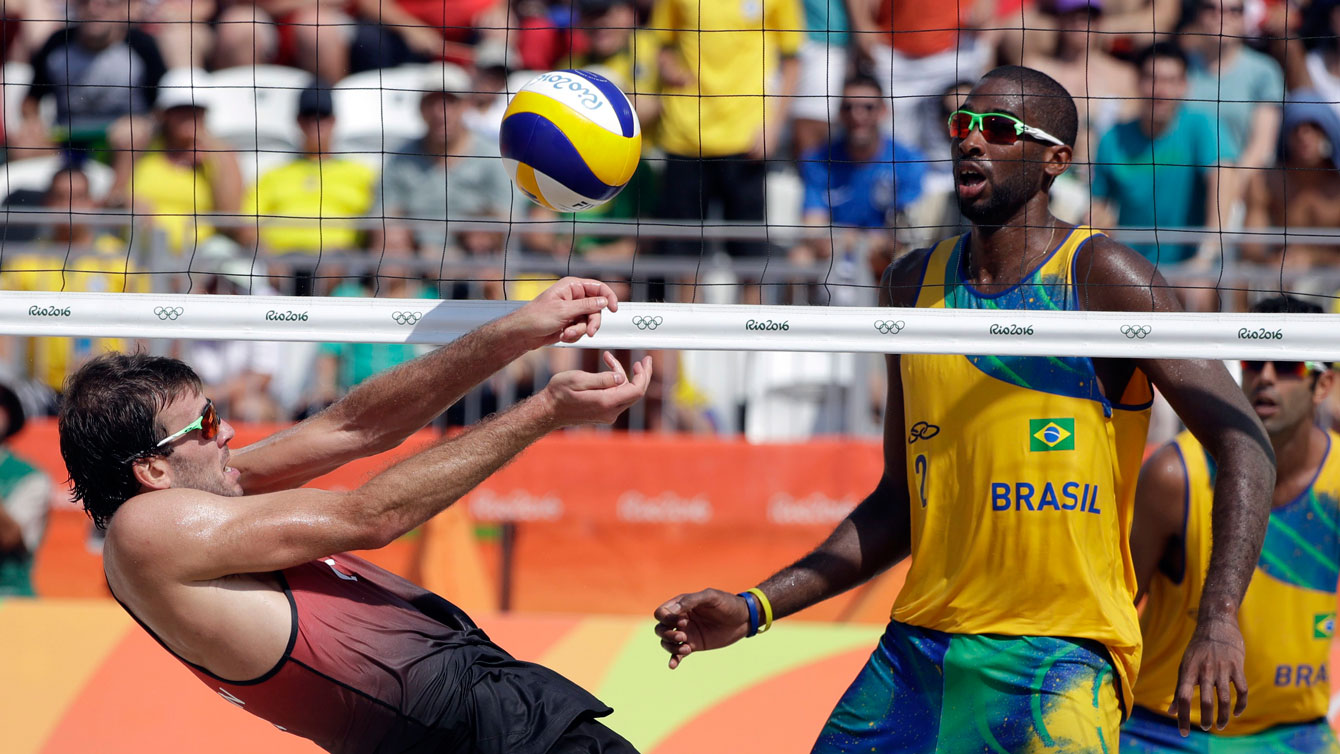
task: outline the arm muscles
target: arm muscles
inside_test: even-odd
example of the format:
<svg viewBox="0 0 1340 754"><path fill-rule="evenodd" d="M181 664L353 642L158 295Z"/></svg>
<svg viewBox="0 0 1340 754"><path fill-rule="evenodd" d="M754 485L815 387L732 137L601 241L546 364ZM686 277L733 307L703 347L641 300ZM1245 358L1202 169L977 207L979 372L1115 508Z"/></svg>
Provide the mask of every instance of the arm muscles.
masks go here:
<svg viewBox="0 0 1340 754"><path fill-rule="evenodd" d="M120 510L109 534L118 559L130 558L154 564L149 571L162 578L183 583L207 580L234 574L275 571L348 549L369 549L383 546L449 506L552 427L542 401L533 398L378 474L356 490L340 493L302 489L230 499L191 489L173 489L143 495Z"/></svg>
<svg viewBox="0 0 1340 754"><path fill-rule="evenodd" d="M773 605L776 618L788 615L843 592L871 578L908 555L910 551L909 495L906 468L906 439L900 359L897 355L887 355L888 387L884 439L884 471L876 488L844 519L817 549L765 581L761 586ZM920 254L909 254L894 263L885 274L881 290L881 306L907 306L910 302L897 300L908 295L905 289L894 289L889 283L906 281L908 271L925 258Z"/></svg>
<svg viewBox="0 0 1340 754"><path fill-rule="evenodd" d="M1203 360L1137 359L1136 364L1162 393L1185 424L1215 460L1219 470L1214 491L1212 538L1214 543L1201 605L1202 617L1209 614L1235 616L1258 558L1269 513L1275 476L1274 455L1268 437L1245 397L1220 362ZM1080 281L1092 280L1097 284L1084 286L1082 297L1086 310L1179 312L1180 307L1170 287L1143 256L1102 237L1087 246L1077 264Z"/></svg>

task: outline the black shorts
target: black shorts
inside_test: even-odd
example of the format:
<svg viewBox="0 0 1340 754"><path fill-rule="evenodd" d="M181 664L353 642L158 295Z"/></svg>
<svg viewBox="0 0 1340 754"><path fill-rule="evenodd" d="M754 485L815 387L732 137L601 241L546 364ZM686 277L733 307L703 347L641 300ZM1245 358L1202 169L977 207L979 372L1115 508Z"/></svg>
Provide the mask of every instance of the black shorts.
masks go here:
<svg viewBox="0 0 1340 754"><path fill-rule="evenodd" d="M575 720L549 751L548 754L637 754L637 750L625 739L591 716L585 715Z"/></svg>

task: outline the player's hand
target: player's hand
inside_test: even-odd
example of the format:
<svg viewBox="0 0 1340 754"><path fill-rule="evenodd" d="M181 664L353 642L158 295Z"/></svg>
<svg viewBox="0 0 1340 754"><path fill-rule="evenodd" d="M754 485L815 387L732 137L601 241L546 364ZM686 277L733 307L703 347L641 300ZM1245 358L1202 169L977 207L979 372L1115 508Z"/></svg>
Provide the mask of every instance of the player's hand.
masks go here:
<svg viewBox="0 0 1340 754"><path fill-rule="evenodd" d="M1217 729L1222 730L1228 725L1231 698L1230 687L1236 689L1237 699L1231 714L1238 717L1246 708L1248 692L1244 671L1245 647L1235 615L1200 620L1183 656L1179 671L1176 692L1167 712L1177 716L1179 729L1183 736L1189 735L1192 697L1199 688L1201 729L1208 731L1213 721ZM1217 716L1215 709L1216 699L1218 703Z"/></svg>
<svg viewBox="0 0 1340 754"><path fill-rule="evenodd" d="M622 412L642 398L647 389L652 372L652 362L649 356L633 364L633 375L630 380L622 365L607 351L602 355L610 371L595 373L575 370L559 373L552 378L541 395L549 402L554 420L560 427L584 424L611 424Z"/></svg>
<svg viewBox="0 0 1340 754"><path fill-rule="evenodd" d="M572 343L584 336L594 336L601 326L601 310L617 311L619 302L615 293L608 285L593 279L567 277L560 280L511 315L515 335L531 350L559 342Z"/></svg>
<svg viewBox="0 0 1340 754"><path fill-rule="evenodd" d="M680 594L657 608L654 613L657 623L655 630L662 647L670 654L669 667L673 671L691 652L722 648L747 636L749 625L748 608L744 599L734 594L715 589L709 589L691 594Z"/></svg>

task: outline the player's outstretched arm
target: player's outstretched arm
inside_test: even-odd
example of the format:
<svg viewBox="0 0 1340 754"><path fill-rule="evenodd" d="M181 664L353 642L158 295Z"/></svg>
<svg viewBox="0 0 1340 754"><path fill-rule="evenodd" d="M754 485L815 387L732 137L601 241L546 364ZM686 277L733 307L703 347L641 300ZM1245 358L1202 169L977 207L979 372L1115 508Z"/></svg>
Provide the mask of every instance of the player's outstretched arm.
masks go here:
<svg viewBox="0 0 1340 754"><path fill-rule="evenodd" d="M149 563L156 578L177 583L201 582L233 574L275 571L345 550L379 548L424 522L463 496L531 443L556 428L584 424L609 424L644 395L652 372L650 358L634 364L631 380L612 356L604 354L611 371L599 373L572 371L555 375L543 391L463 433L420 452L388 468L355 490L344 492L302 489L230 498L186 488L165 488L132 498L117 513L117 524L108 534L119 539L108 550L125 562Z"/></svg>
<svg viewBox="0 0 1340 754"><path fill-rule="evenodd" d="M430 353L365 381L324 411L288 429L235 452L233 466L241 471L241 484L249 494L295 488L351 460L394 448L499 369L531 350L560 342L571 343L598 332L603 309L618 310L618 298L606 284L587 279L564 278L523 306Z"/></svg>
<svg viewBox="0 0 1340 754"><path fill-rule="evenodd" d="M819 547L759 585L771 606L773 620L784 617L857 586L906 557L910 550L909 494L906 464L906 432L903 411L903 392L899 356L887 356L888 388L884 436L884 471L876 488L843 520ZM745 598L716 588L675 596L655 609L655 633L670 656L669 667L673 670L692 652L724 647L747 636L751 619ZM919 278L924 256L915 252L895 261L886 272L881 285L881 306L909 306L912 302L902 282Z"/></svg>
<svg viewBox="0 0 1340 754"><path fill-rule="evenodd" d="M1244 649L1236 615L1261 552L1275 480L1274 453L1264 428L1221 361L1203 360L1136 359L1136 363L1164 395L1191 432L1217 462L1212 519L1212 549L1199 608L1197 628L1185 652L1170 713L1177 713L1182 734L1189 734L1191 698L1199 688L1203 728L1226 726L1231 712L1239 715L1245 708L1247 692L1244 670ZM1164 278L1142 256L1108 239L1098 238L1076 264L1086 309L1122 311L1180 311L1180 305ZM1236 705L1232 703L1232 691L1237 693Z"/></svg>

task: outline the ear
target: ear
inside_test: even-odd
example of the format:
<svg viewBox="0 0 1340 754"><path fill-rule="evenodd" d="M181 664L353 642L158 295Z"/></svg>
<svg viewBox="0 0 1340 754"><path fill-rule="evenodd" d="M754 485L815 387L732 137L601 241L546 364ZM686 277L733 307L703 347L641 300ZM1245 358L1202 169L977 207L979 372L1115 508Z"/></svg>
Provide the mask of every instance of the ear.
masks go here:
<svg viewBox="0 0 1340 754"><path fill-rule="evenodd" d="M140 485L150 490L167 489L171 488L171 469L167 458L162 456L153 456L136 460L132 466L133 474Z"/></svg>
<svg viewBox="0 0 1340 754"><path fill-rule="evenodd" d="M1043 161L1044 172L1054 180L1068 170L1073 159L1073 148L1069 146L1057 146L1053 145L1047 147Z"/></svg>
<svg viewBox="0 0 1340 754"><path fill-rule="evenodd" d="M1314 405L1321 405L1326 401L1328 396L1333 389L1337 378L1336 373L1332 368L1320 374L1313 392L1313 399Z"/></svg>

